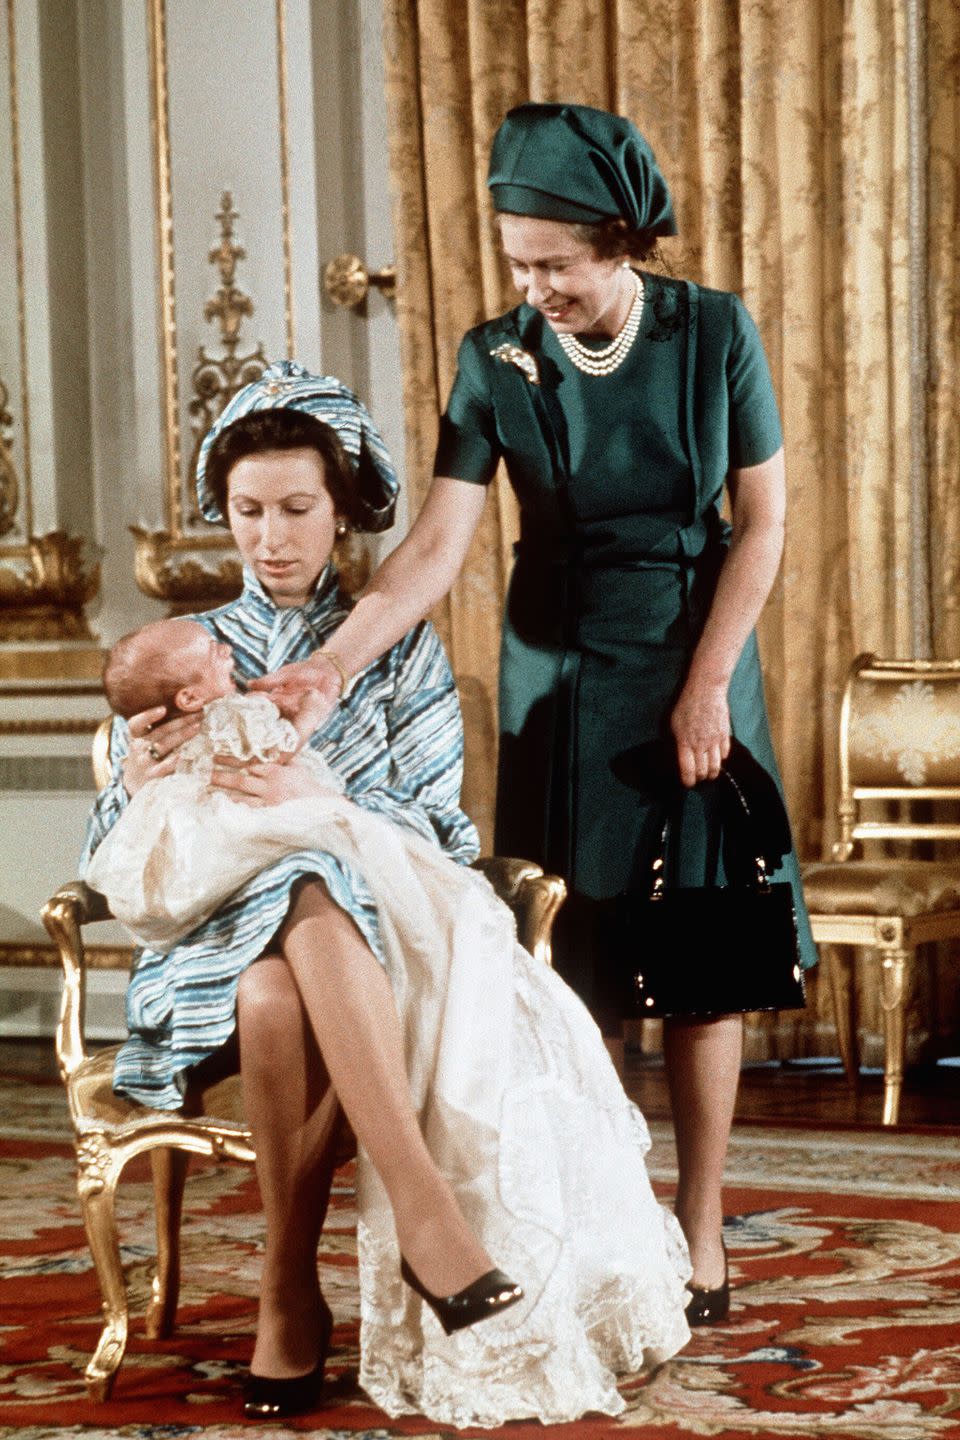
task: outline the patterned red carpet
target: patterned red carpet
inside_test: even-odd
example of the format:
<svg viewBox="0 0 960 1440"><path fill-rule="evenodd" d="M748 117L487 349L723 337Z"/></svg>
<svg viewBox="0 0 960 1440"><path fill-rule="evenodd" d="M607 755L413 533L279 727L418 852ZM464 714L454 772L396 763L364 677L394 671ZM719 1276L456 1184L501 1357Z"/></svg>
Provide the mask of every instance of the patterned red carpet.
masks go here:
<svg viewBox="0 0 960 1440"><path fill-rule="evenodd" d="M498 1434L558 1440L598 1440L624 1432L665 1440L681 1437L850 1437L854 1440L921 1440L960 1436L960 1139L954 1136L745 1128L736 1131L729 1171L727 1239L736 1289L729 1324L697 1333L686 1351L652 1377L623 1384L629 1410L617 1421L594 1418L570 1426L513 1425ZM170 1342L148 1343L139 1324L148 1287L153 1246L149 1187L140 1171L122 1184L122 1237L132 1294L133 1334L112 1401L101 1407L86 1402L81 1375L97 1335L99 1298L79 1220L60 1089L56 1084L0 1079L0 1437L140 1437L144 1440L230 1440L259 1434L238 1415L237 1386L252 1344L259 1236L257 1195L250 1171L232 1166L200 1169L189 1185L180 1329ZM352 1192L343 1172L321 1258L322 1281L337 1320L325 1409L292 1424L298 1432L354 1440L435 1436L438 1428L417 1418L391 1423L356 1388L357 1334ZM651 1166L659 1188L669 1195L672 1157L668 1127L657 1125Z"/></svg>

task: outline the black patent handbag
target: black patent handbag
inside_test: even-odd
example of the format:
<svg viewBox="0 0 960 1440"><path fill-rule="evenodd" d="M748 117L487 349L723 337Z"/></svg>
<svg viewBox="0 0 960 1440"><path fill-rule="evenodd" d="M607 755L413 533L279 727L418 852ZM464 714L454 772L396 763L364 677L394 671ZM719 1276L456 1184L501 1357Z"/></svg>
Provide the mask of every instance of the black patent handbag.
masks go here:
<svg viewBox="0 0 960 1440"><path fill-rule="evenodd" d="M719 779L726 886L683 887L666 884L668 843L676 821L669 808L649 874L648 893L623 898L616 956L623 992L630 991L633 1011L647 1018L684 1015L707 1016L755 1011L804 1008L805 996L793 891L789 882L771 882L763 843L742 786L726 766Z"/></svg>

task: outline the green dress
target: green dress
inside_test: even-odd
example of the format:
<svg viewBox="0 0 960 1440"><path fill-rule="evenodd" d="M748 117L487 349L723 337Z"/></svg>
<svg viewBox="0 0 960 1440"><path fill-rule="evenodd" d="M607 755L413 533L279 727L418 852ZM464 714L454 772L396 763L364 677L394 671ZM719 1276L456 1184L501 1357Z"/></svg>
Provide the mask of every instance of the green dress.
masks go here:
<svg viewBox="0 0 960 1440"><path fill-rule="evenodd" d="M738 296L647 274L640 332L625 362L610 376L589 377L571 364L540 313L525 305L468 332L460 348L458 372L441 425L435 473L488 484L502 457L521 508L521 533L506 603L500 670L500 744L495 843L497 851L532 858L567 880L570 896L557 929L557 966L599 1014L611 1008L603 961L603 909L613 897L645 890L664 815L634 763L650 742L669 736L669 721L712 600L730 533L719 512L727 470L762 463L780 448L782 436L770 374L756 328ZM723 881L712 789L686 795L679 844L671 860L671 881L691 886ZM750 636L728 689L733 732L780 783L769 734L756 640ZM794 853L780 874L794 885L804 964L816 962Z"/></svg>

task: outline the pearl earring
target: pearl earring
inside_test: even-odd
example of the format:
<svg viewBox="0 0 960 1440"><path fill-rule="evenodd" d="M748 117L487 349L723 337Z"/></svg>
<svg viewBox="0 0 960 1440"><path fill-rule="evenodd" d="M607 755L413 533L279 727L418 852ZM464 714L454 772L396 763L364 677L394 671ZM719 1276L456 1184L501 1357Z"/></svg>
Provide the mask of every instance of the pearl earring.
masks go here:
<svg viewBox="0 0 960 1440"><path fill-rule="evenodd" d="M336 521L335 530L335 534L338 539L342 539L348 534L349 528L348 522L344 518L340 518Z"/></svg>

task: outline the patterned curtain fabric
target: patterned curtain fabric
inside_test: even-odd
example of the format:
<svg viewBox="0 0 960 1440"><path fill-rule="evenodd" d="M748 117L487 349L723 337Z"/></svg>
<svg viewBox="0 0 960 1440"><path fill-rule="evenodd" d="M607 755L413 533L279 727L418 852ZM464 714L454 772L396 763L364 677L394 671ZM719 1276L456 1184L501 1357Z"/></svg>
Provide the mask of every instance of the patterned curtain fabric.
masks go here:
<svg viewBox="0 0 960 1440"><path fill-rule="evenodd" d="M960 247L957 234L960 209L960 181L957 158L960 153L960 8L956 4L936 3L928 25L928 96L930 141L929 182L929 268L930 404L929 427L932 527L932 586L935 653L942 658L960 656L960 403L960 319Z"/></svg>
<svg viewBox="0 0 960 1440"><path fill-rule="evenodd" d="M411 491L414 510L429 482L438 415L452 381L458 342L465 329L517 302L498 254L484 181L490 140L505 110L525 99L579 101L628 114L650 140L673 191L681 236L661 244L671 272L742 294L760 327L780 397L786 440L790 508L783 571L759 626L771 718L801 855L819 856L833 837L837 704L848 663L862 649L899 656L911 653L911 560L907 122L905 7L897 0L814 0L802 5L754 5L738 0L385 0L385 38ZM960 20L953 0L929 0L931 183L930 281L932 360L929 513L935 641L940 653L960 653L956 210ZM490 840L499 618L517 520L509 486L500 480L459 584L438 617L461 686L468 733L467 807ZM750 1040L753 1054L816 1053L834 1046L827 985L817 983L808 1014L758 1026ZM880 1017L874 1011L860 1016L879 1041Z"/></svg>

